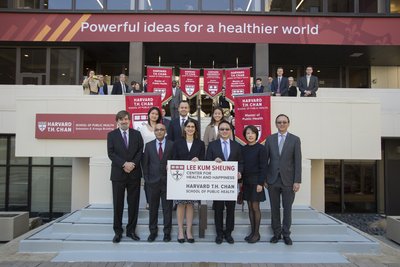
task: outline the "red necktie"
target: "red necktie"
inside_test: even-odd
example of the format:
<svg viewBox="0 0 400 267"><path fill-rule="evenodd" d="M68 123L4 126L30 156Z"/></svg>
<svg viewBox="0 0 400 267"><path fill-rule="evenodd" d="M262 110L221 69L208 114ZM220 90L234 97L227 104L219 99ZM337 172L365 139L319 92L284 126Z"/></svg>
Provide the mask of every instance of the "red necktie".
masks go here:
<svg viewBox="0 0 400 267"><path fill-rule="evenodd" d="M162 144L162 142L159 142L159 147L158 151L159 159L161 160L163 155Z"/></svg>

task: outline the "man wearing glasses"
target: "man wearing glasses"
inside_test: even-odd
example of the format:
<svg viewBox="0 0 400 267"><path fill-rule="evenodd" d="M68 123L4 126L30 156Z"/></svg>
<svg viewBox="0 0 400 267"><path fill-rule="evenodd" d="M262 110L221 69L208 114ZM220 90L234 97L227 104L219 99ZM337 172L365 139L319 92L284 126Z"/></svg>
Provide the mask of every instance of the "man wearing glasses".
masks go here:
<svg viewBox="0 0 400 267"><path fill-rule="evenodd" d="M160 199L162 204L164 229L163 230L164 234L163 241L168 243L171 239L172 217L172 211L173 205L172 200L166 200L167 186L167 168L166 170L167 161L172 158L172 152L173 142L165 139L166 131L166 126L160 123L156 124L154 132L156 139L146 144L142 161L143 175L148 187L149 195L149 226L150 234L148 238L148 242L152 242L157 238L158 232L158 214Z"/></svg>
<svg viewBox="0 0 400 267"><path fill-rule="evenodd" d="M292 134L287 132L290 122L289 117L283 114L279 114L276 118L275 122L278 132L269 136L266 141L265 145L267 150L267 175L265 184L268 189L271 207L271 226L274 234L270 241L272 243L276 243L280 240L282 235L286 245L292 245L290 234L292 205L295 197L295 193L299 191L301 180L301 163L302 159L301 152L301 145L300 138ZM280 213L280 201L282 195L283 213L283 221L281 224Z"/></svg>
<svg viewBox="0 0 400 267"><path fill-rule="evenodd" d="M218 126L218 129L220 138L212 142L208 146L206 156L206 160L211 161L215 161L219 163L223 161L238 161L238 179L241 179L241 174L243 170L243 163L241 150L241 146L236 141L230 140L232 133L232 127L230 123L226 121L221 121ZM229 244L233 244L234 240L231 234L234 229L234 214L236 201L214 201L213 205L215 214L214 218L217 236L215 240L216 244L221 244L224 237ZM225 206L226 208L226 227L224 231L223 227L223 211Z"/></svg>

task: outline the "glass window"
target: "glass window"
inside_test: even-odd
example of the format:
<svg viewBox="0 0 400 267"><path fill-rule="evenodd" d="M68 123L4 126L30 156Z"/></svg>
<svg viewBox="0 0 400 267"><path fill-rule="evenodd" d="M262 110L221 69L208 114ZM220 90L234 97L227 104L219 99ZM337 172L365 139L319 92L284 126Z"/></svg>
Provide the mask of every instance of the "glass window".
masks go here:
<svg viewBox="0 0 400 267"><path fill-rule="evenodd" d="M48 157L33 157L32 160L32 165L50 165L50 158Z"/></svg>
<svg viewBox="0 0 400 267"><path fill-rule="evenodd" d="M313 70L313 75L317 76L319 81L319 86L322 87L337 87L335 88L341 87L340 84L340 68L338 67L314 67Z"/></svg>
<svg viewBox="0 0 400 267"><path fill-rule="evenodd" d="M71 211L71 199L72 167L54 167L54 178L53 201L53 212L60 212L65 213Z"/></svg>
<svg viewBox="0 0 400 267"><path fill-rule="evenodd" d="M12 48L0 48L0 84L15 84L16 82L16 49Z"/></svg>
<svg viewBox="0 0 400 267"><path fill-rule="evenodd" d="M7 1L2 0L4 1L0 1L0 8L8 8L8 1L6 0Z"/></svg>
<svg viewBox="0 0 400 267"><path fill-rule="evenodd" d="M135 8L135 0L114 0L110 1L110 0L107 3L107 9L110 10L134 10Z"/></svg>
<svg viewBox="0 0 400 267"><path fill-rule="evenodd" d="M265 0L265 11L268 12L291 12L292 10L292 0Z"/></svg>
<svg viewBox="0 0 400 267"><path fill-rule="evenodd" d="M0 167L0 210L5 210L5 198L6 184L5 186L6 180L6 168L4 167Z"/></svg>
<svg viewBox="0 0 400 267"><path fill-rule="evenodd" d="M32 187L31 208L31 212L44 212L49 213L50 193L50 167L32 167Z"/></svg>
<svg viewBox="0 0 400 267"><path fill-rule="evenodd" d="M261 11L261 0L234 0L234 11Z"/></svg>
<svg viewBox="0 0 400 267"><path fill-rule="evenodd" d="M171 10L182 10L189 11L198 10L198 0L171 0Z"/></svg>
<svg viewBox="0 0 400 267"><path fill-rule="evenodd" d="M359 0L359 12L362 13L377 13L378 11L378 0Z"/></svg>
<svg viewBox="0 0 400 267"><path fill-rule="evenodd" d="M58 49L52 48L51 51L50 74L50 85L72 85L76 84L76 76L77 68L76 70L77 49Z"/></svg>
<svg viewBox="0 0 400 267"><path fill-rule="evenodd" d="M359 162L353 161L345 161L344 166L344 192L345 212L376 212L376 161L363 161Z"/></svg>
<svg viewBox="0 0 400 267"><path fill-rule="evenodd" d="M328 12L339 12L343 13L350 12L354 12L354 0L328 0Z"/></svg>
<svg viewBox="0 0 400 267"><path fill-rule="evenodd" d="M341 165L339 160L326 160L325 163L325 212L342 212L341 205Z"/></svg>
<svg viewBox="0 0 400 267"><path fill-rule="evenodd" d="M19 211L24 210L28 210L28 167L10 167L10 171L9 198L9 210L14 210Z"/></svg>
<svg viewBox="0 0 400 267"><path fill-rule="evenodd" d="M44 3L44 8L47 9L51 9L68 10L72 9L72 0L45 0Z"/></svg>
<svg viewBox="0 0 400 267"><path fill-rule="evenodd" d="M4 164L5 166L7 159L7 137L3 136L1 137L0 138L0 164Z"/></svg>
<svg viewBox="0 0 400 267"><path fill-rule="evenodd" d="M296 12L304 12L315 13L322 12L322 1L324 0L296 0Z"/></svg>
<svg viewBox="0 0 400 267"><path fill-rule="evenodd" d="M202 3L202 10L209 11L229 11L231 10L230 5L230 0L217 0L219 1L211 0L203 0Z"/></svg>
<svg viewBox="0 0 400 267"><path fill-rule="evenodd" d="M39 9L40 7L40 0L16 0L14 1L15 5L15 8L20 9Z"/></svg>
<svg viewBox="0 0 400 267"><path fill-rule="evenodd" d="M71 166L72 166L72 158L64 157L56 157L58 158L54 158L54 165Z"/></svg>
<svg viewBox="0 0 400 267"><path fill-rule="evenodd" d="M104 8L104 1L106 0L76 0L76 9L81 10L103 10Z"/></svg>
<svg viewBox="0 0 400 267"><path fill-rule="evenodd" d="M400 13L400 0L390 0L390 13Z"/></svg>
<svg viewBox="0 0 400 267"><path fill-rule="evenodd" d="M167 9L167 5L166 0L139 0L139 9L142 10L165 10Z"/></svg>
<svg viewBox="0 0 400 267"><path fill-rule="evenodd" d="M42 48L22 48L21 51L21 72L26 73L45 73L46 71L46 49Z"/></svg>
<svg viewBox="0 0 400 267"><path fill-rule="evenodd" d="M10 160L10 164L14 164L25 165L29 164L29 158L27 157L16 157L15 154L15 136L14 136L12 137L11 138L11 143Z"/></svg>

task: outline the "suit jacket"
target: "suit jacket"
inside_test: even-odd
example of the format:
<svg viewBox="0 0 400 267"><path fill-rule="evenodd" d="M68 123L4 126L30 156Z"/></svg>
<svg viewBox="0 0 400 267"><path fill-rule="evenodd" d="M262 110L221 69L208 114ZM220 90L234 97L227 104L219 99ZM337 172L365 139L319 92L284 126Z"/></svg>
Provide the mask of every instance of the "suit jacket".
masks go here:
<svg viewBox="0 0 400 267"><path fill-rule="evenodd" d="M180 88L176 87L176 92L174 97L173 92L172 88L171 87L172 94L171 92L172 97L169 103L170 107L172 106L177 109L178 108L180 103L182 100L182 92Z"/></svg>
<svg viewBox="0 0 400 267"><path fill-rule="evenodd" d="M265 145L267 152L267 178L266 182L269 184L274 184L278 178L279 173L283 182L282 183L286 186L291 186L295 183L301 183L301 172L302 174L301 166L302 160L301 149L301 145L300 138L288 132L282 149L281 155L279 155L278 140L278 132L269 136L266 140Z"/></svg>
<svg viewBox="0 0 400 267"><path fill-rule="evenodd" d="M112 162L111 167L111 172L110 181L124 181L128 182L135 179L140 179L142 175L141 166L140 164L142 156L143 148L143 140L140 133L136 130L129 128L129 144L127 149L126 147L122 135L119 128L118 128L108 133L107 142L107 146L108 156ZM129 174L124 172L123 168L124 162L133 162L137 167Z"/></svg>
<svg viewBox="0 0 400 267"><path fill-rule="evenodd" d="M311 91L311 97L316 97L316 92L318 89L318 83L319 85L318 78L315 76L311 75L310 79L309 86L307 86L307 80L306 76L301 77L298 82L298 86L301 93L301 96L304 96L304 91L307 90Z"/></svg>
<svg viewBox="0 0 400 267"><path fill-rule="evenodd" d="M122 95L123 93L121 83L119 80L118 82L114 83L113 86L111 94L114 95ZM125 85L126 93L130 93L131 91L130 85L129 87L125 82Z"/></svg>
<svg viewBox="0 0 400 267"><path fill-rule="evenodd" d="M241 145L235 141L231 140L230 141L230 154L228 160L229 161L237 161L238 163L238 172L243 173L243 161ZM220 139L217 139L209 144L207 149L206 158L207 161L213 161L218 157L224 160L224 157Z"/></svg>
<svg viewBox="0 0 400 267"><path fill-rule="evenodd" d="M282 96L286 96L288 93L288 89L289 85L288 78L283 76L282 75L281 81L279 85L280 93ZM277 77L272 81L271 86L271 90L274 95L277 93L278 93L278 77Z"/></svg>
<svg viewBox="0 0 400 267"><path fill-rule="evenodd" d="M182 135L181 121L180 116L178 118L172 119L169 125L167 132L167 139L175 142L176 141L183 138ZM198 123L195 119L195 121L197 124L198 127Z"/></svg>
<svg viewBox="0 0 400 267"><path fill-rule="evenodd" d="M267 92L267 91L262 84L259 89L258 91L257 88L254 84L252 92L255 93L263 93Z"/></svg>
<svg viewBox="0 0 400 267"><path fill-rule="evenodd" d="M194 139L193 143L189 152L186 140L182 138L174 142L172 159L175 160L191 160L195 157L196 157L200 160L204 160L205 158L205 147L204 142L199 139Z"/></svg>
<svg viewBox="0 0 400 267"><path fill-rule="evenodd" d="M162 124L165 125L167 131L168 133L169 126L171 122L171 120L164 118L162 118L161 121Z"/></svg>
<svg viewBox="0 0 400 267"><path fill-rule="evenodd" d="M104 82L103 85L103 91L105 95L108 95L108 88L107 83ZM100 89L99 87L99 91L100 93Z"/></svg>
<svg viewBox="0 0 400 267"><path fill-rule="evenodd" d="M166 140L165 147L163 153L161 161L158 154L158 141L156 138L155 140L148 142L145 146L144 154L142 160L143 176L146 182L151 183L155 183L161 180L166 181L167 177L167 171L166 169L167 161L172 159L173 145L173 141Z"/></svg>

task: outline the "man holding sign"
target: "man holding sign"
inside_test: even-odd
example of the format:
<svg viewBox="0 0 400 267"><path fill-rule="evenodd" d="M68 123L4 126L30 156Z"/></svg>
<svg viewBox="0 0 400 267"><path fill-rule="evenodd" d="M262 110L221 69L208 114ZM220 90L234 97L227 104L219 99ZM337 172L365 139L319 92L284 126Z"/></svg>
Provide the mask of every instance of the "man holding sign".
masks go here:
<svg viewBox="0 0 400 267"><path fill-rule="evenodd" d="M230 139L232 132L232 128L230 123L226 121L221 121L218 126L220 138L210 143L207 150L206 160L219 162L226 161L238 161L238 179L240 179L243 168L243 162L240 144ZM228 244L233 244L234 240L231 234L234 229L234 216L236 200L231 201L214 201L213 205L215 213L214 218L217 236L215 240L216 244L222 244L224 236ZM224 232L223 228L223 211L225 206L226 208L226 227Z"/></svg>

